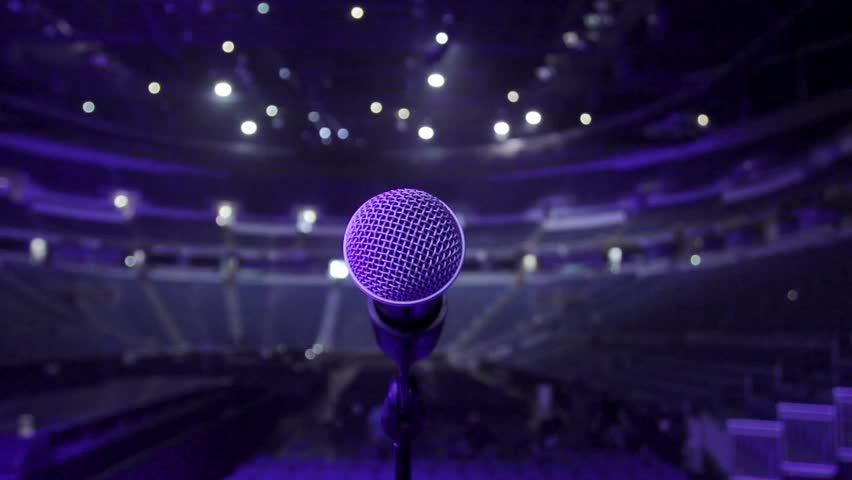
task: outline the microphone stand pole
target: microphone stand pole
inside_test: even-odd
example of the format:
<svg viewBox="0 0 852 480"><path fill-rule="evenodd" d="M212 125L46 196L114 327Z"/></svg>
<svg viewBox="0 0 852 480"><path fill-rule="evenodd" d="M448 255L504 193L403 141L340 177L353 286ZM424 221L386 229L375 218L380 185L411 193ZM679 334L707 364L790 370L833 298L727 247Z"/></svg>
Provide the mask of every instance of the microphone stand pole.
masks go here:
<svg viewBox="0 0 852 480"><path fill-rule="evenodd" d="M424 417L424 408L415 379L410 373L411 366L417 361L429 355L437 345L446 315L446 303L442 297L431 303L414 307L392 307L368 300L368 311L372 321L377 342L386 355L397 364L398 370L391 382L383 404L382 423L384 431L394 441L395 465L395 480L411 480L412 441L422 428Z"/></svg>

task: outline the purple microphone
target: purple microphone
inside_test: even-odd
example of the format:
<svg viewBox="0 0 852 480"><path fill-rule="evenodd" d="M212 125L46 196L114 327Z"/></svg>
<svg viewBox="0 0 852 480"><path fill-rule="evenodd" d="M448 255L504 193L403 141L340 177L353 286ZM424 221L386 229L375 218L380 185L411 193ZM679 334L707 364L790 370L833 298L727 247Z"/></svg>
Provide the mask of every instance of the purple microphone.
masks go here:
<svg viewBox="0 0 852 480"><path fill-rule="evenodd" d="M400 327L407 322L421 319L443 304L442 295L458 276L463 264L465 245L462 229L455 215L441 200L423 191L412 189L396 189L379 194L365 202L351 217L344 236L343 252L355 283L367 296L378 303L377 307L388 322Z"/></svg>
<svg viewBox="0 0 852 480"><path fill-rule="evenodd" d="M351 217L344 236L343 253L355 283L369 298L367 306L379 347L398 365L398 373L392 381L384 405L382 422L386 433L395 441L396 480L411 480L411 441L423 425L423 406L410 370L413 364L431 353L437 346L447 312L447 305L443 294L457 278L463 265L465 245L461 226L452 211L440 200L425 192L412 189L398 189L382 193L366 201Z"/></svg>

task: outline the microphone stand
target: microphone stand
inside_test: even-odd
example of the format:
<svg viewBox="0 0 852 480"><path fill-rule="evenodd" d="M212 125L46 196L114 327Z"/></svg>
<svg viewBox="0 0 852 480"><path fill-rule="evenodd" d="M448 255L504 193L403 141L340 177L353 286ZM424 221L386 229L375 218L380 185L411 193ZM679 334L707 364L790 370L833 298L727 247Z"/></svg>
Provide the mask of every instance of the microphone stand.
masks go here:
<svg viewBox="0 0 852 480"><path fill-rule="evenodd" d="M446 315L446 303L442 296L434 301L419 305L402 307L390 306L373 301L368 301L368 311L373 325L377 343L387 356L397 364L397 373L391 380L387 395L383 403L382 424L384 431L394 441L395 467L395 480L411 480L412 442L422 428L424 420L424 408L415 379L409 372L415 362L429 355L437 345Z"/></svg>

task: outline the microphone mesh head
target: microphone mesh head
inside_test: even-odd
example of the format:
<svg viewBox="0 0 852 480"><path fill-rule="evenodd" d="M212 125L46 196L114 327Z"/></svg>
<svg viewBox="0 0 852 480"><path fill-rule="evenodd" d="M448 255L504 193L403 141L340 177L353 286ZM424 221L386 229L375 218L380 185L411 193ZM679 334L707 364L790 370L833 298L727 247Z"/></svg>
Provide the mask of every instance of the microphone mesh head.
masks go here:
<svg viewBox="0 0 852 480"><path fill-rule="evenodd" d="M344 255L356 284L369 296L380 302L393 305L416 304L433 298L444 292L453 282L460 272L464 255L464 239L460 224L450 209L440 200L425 192L412 189L398 189L382 193L368 200L351 217L344 236Z"/></svg>

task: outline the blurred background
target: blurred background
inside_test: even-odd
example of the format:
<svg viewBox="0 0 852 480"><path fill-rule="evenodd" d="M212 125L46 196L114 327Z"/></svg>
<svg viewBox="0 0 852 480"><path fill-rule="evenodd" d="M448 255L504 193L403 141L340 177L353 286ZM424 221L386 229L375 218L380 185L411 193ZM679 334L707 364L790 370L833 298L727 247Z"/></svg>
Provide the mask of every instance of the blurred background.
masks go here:
<svg viewBox="0 0 852 480"><path fill-rule="evenodd" d="M133 1L2 0L0 18L0 479L142 479L392 478L391 446L379 427L379 408L394 370L375 345L363 294L353 285L340 248L348 216L366 199L389 188L416 187L440 197L458 214L468 240L464 270L448 294L449 316L438 351L415 369L428 411L426 429L414 445L415 478L516 479L848 478L852 445L852 275L852 34L847 16L830 2L787 0L356 1L137 0Z"/></svg>

